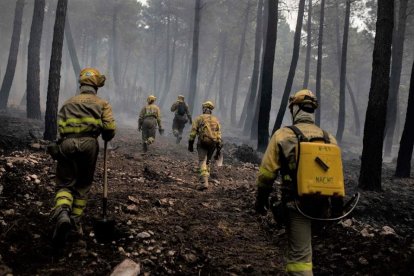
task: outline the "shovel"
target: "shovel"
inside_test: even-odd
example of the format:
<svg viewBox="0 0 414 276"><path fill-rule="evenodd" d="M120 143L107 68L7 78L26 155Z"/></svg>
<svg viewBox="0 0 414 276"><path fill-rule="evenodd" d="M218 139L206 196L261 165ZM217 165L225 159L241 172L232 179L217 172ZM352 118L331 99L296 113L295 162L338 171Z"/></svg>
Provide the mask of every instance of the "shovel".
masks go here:
<svg viewBox="0 0 414 276"><path fill-rule="evenodd" d="M103 242L110 241L114 238L115 234L115 221L107 217L107 199L108 195L107 172L107 140L104 143L104 177L103 196L102 200L103 206L102 211L103 209L103 215L101 219L95 219L93 227L95 232L96 238L99 242Z"/></svg>

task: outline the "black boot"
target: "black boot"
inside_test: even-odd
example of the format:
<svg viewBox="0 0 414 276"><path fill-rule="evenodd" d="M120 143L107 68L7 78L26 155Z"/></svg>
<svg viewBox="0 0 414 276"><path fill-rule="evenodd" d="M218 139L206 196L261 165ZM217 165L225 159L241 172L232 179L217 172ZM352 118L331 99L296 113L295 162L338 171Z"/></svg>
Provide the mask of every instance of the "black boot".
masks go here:
<svg viewBox="0 0 414 276"><path fill-rule="evenodd" d="M62 208L58 214L57 215L55 221L56 223L52 239L53 246L56 248L62 248L65 244L68 235L71 229L71 227L70 210L67 208Z"/></svg>

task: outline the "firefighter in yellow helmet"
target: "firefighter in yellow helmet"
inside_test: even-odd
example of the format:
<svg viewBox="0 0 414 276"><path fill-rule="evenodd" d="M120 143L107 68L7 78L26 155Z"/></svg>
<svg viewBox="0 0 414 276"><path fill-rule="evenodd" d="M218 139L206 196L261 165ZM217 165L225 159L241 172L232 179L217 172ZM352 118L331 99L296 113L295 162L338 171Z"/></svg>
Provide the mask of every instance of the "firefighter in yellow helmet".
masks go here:
<svg viewBox="0 0 414 276"><path fill-rule="evenodd" d="M213 155L214 151L216 151L214 158L216 159L219 157L222 146L221 131L221 127L217 118L211 114L214 108L214 104L210 101L205 101L202 105L203 114L198 116L193 122L189 140L188 150L191 152L195 151L193 147L196 136L198 136L197 146L199 165L200 184L199 189L202 190L207 189L209 185L208 180L210 173L210 167L209 169L210 160Z"/></svg>
<svg viewBox="0 0 414 276"><path fill-rule="evenodd" d="M288 127L283 127L274 133L269 143L262 160L257 179L257 185L258 187L255 208L258 213L264 215L269 207L269 196L272 191L274 181L280 171L282 179L281 192L282 190L282 200L272 206L279 206L273 210L277 217L277 221L286 223L288 238L287 264L286 269L289 275L312 275L311 221L300 214L293 206L293 201L297 196L296 187L296 158L295 149L298 143L298 139L293 130ZM299 91L289 98L289 108L292 116L293 126L298 128L303 134L308 139L324 137L329 138L330 143L336 144L335 138L331 135L325 132L314 123L314 110L319 106L316 98L310 90L305 89Z"/></svg>
<svg viewBox="0 0 414 276"><path fill-rule="evenodd" d="M183 95L179 95L176 102L171 106L171 112L174 112L174 116L172 128L173 130L173 134L176 138L176 143L179 144L182 138L183 129L184 129L185 125L189 120L190 124L192 124L192 120L191 115L189 111L188 105L185 102L184 97Z"/></svg>
<svg viewBox="0 0 414 276"><path fill-rule="evenodd" d="M145 153L148 149L148 146L155 141L156 130L157 124L158 126L160 135L162 135L164 131L161 125L161 115L160 108L155 104L156 98L153 94L147 97L147 105L141 109L139 116L138 123L138 130L143 132L142 133L143 150Z"/></svg>
<svg viewBox="0 0 414 276"><path fill-rule="evenodd" d="M87 196L92 184L99 148L97 138L102 133L102 140L109 141L115 136L115 122L113 117L111 105L106 101L97 96L98 88L103 87L106 79L97 69L87 68L81 71L79 76L80 94L68 99L61 108L58 114L58 124L59 140L48 148L53 158L57 160L55 205L51 214L52 221L56 224L52 239L54 246L60 247L64 245L69 230L74 226L81 232L80 221L87 203Z"/></svg>

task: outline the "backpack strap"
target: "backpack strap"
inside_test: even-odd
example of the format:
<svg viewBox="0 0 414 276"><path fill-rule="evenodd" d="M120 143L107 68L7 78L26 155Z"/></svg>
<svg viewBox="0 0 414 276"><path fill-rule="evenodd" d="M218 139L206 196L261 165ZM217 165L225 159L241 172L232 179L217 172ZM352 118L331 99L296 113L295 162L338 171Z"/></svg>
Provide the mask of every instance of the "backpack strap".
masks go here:
<svg viewBox="0 0 414 276"><path fill-rule="evenodd" d="M290 125L292 126L287 126L287 128L291 129L294 133L298 139L300 143L301 142L307 142L308 140L301 130L296 126L294 125Z"/></svg>
<svg viewBox="0 0 414 276"><path fill-rule="evenodd" d="M329 134L324 130L322 130L323 134L323 137L317 137L309 139L308 139L298 127L294 125L290 125L292 126L287 126L287 128L291 129L295 134L299 141L300 142L311 142L315 141L322 140L327 144L331 143L330 142Z"/></svg>

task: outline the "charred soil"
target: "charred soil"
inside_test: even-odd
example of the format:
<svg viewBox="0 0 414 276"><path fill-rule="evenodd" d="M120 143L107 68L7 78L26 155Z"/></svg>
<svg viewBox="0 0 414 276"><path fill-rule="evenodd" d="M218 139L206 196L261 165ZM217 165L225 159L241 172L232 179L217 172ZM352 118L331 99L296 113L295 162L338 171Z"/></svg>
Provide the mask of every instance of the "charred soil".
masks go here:
<svg viewBox="0 0 414 276"><path fill-rule="evenodd" d="M51 248L50 237L52 228L48 216L53 204L55 163L41 148L27 148L27 143L22 144L20 151L3 152L0 158L0 276L12 271L13 275L106 275L125 258L129 258L141 264L141 274L218 275L265 275L284 274L283 258L286 248L285 230L276 226L270 214L265 217L258 217L253 211L257 165L245 161L257 162L253 153L245 147L227 146L224 166L212 168L211 187L206 191L197 191L197 156L186 151L186 145L176 145L172 137L159 137L148 153L143 154L137 132L129 129L122 129L112 143L109 155L109 204L110 216L116 220L117 240L103 244L96 241L92 225L93 219L101 216L102 155L99 158L94 182L83 223L84 237L73 235L63 252L57 257ZM313 232L314 264L314 274L356 275L414 274L413 212L414 179L397 180L392 178L392 166L384 165L383 192L362 192L361 202L351 217L340 222L322 226ZM356 190L359 165L359 160L349 160L344 162L348 195Z"/></svg>

